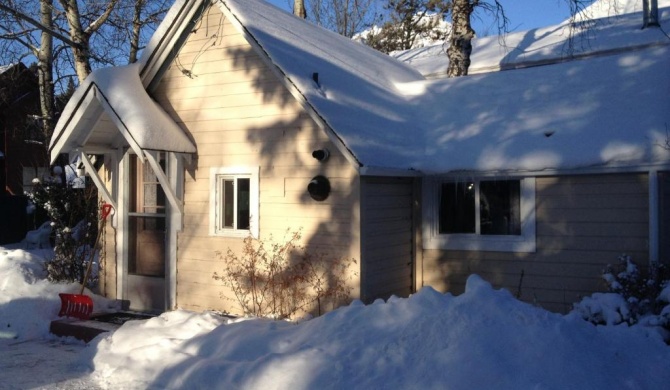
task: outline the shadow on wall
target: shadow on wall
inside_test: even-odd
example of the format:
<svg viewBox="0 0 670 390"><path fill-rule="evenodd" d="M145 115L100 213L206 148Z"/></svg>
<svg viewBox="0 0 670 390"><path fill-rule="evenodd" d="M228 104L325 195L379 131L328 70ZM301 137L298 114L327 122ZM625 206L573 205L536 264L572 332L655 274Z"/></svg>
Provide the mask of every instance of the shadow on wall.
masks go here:
<svg viewBox="0 0 670 390"><path fill-rule="evenodd" d="M161 98L161 103L197 145L198 151L187 170L190 181L207 181L209 166L223 166L260 165L260 214L261 238L281 237L287 229L302 229L304 246L308 253L319 254L332 258L352 258L357 252L359 235L354 229L358 220L354 210L358 207L359 180L349 161L337 152L324 131L320 129L276 76L248 45L225 46L225 35L199 57L203 61L223 61L222 66L208 67L197 61L189 66L190 86L179 99L192 99L187 111L179 106L183 103ZM196 198L186 198L185 224L191 229L205 232L208 222L203 217L197 221L187 214L191 207L207 207L208 202L202 194ZM306 189L313 178L320 175L329 179L331 190L323 201L314 200ZM180 251L203 250L200 240L202 233L191 235L180 234ZM210 279L209 283L204 281L193 288L183 285L184 292L196 294L203 288L220 290L221 284ZM166 77L159 88L163 90L180 87L181 80ZM330 157L322 163L312 156L312 151L326 148L331 151ZM224 61L216 55L209 59L207 54L217 50L223 51ZM242 248L231 240L229 246L236 251ZM352 295L358 295L357 280L350 282L357 287ZM329 274L326 284L333 283ZM315 301L312 310L318 308Z"/></svg>

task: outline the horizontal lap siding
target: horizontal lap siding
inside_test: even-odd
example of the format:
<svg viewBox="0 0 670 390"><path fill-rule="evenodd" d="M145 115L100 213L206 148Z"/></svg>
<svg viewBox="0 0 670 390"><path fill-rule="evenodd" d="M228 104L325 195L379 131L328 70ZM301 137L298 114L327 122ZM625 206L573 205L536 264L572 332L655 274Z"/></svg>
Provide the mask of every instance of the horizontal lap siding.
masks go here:
<svg viewBox="0 0 670 390"><path fill-rule="evenodd" d="M413 180L408 178L372 178L368 177L363 179L362 190L363 203L362 220L363 249L362 272L362 288L365 302L371 302L379 298L386 299L393 295L405 297L413 292L413 255L414 251L413 236Z"/></svg>
<svg viewBox="0 0 670 390"><path fill-rule="evenodd" d="M206 14L196 33L192 34L159 84L154 97L196 143L197 154L187 171L185 181L183 230L178 234L177 263L177 306L183 308L197 310L214 309L240 313L240 309L220 281L214 280L212 275L223 271L225 253L229 249L240 255L242 239L209 236L209 167L240 166L260 166L260 234L262 239L280 241L286 236L287 229L302 229L303 243L311 251L325 252L330 257L360 258L359 239L353 226L358 226L358 213L353 207L358 204L358 177L352 167L260 58L222 15L217 7L212 7ZM325 202L316 202L308 196L306 189L310 179L320 173L331 180L332 192ZM327 162L321 164L311 156L312 151L326 147L332 152ZM357 276L351 283L358 286ZM357 297L358 291L354 289L352 294Z"/></svg>
<svg viewBox="0 0 670 390"><path fill-rule="evenodd" d="M442 290L457 293L464 291L465 281L470 274L478 274L497 286L507 288L525 300L555 311L566 311L583 296L605 288L600 275L607 264L614 264L621 253L627 253L640 263L648 261L648 180L646 175L636 174L600 175L545 177L536 179L536 237L537 251L532 253L473 252L424 250L422 275L425 284L434 286Z"/></svg>

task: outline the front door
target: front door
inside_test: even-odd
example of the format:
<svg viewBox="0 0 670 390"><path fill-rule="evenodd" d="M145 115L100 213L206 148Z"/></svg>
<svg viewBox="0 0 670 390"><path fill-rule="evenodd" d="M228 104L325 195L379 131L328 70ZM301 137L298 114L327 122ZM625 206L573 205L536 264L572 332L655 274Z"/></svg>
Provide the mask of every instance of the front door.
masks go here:
<svg viewBox="0 0 670 390"><path fill-rule="evenodd" d="M129 163L129 176L128 233L128 253L126 270L127 274L126 295L131 310L159 312L166 311L166 285L165 281L166 261L166 198L156 176L148 162L143 164L136 155L131 155ZM165 157L162 153L159 159L161 167L165 170Z"/></svg>

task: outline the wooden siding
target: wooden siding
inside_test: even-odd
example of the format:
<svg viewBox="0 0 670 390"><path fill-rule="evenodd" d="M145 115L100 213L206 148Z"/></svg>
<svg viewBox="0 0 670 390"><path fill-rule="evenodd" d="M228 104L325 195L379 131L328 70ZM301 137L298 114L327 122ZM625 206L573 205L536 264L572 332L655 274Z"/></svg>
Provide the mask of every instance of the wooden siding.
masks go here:
<svg viewBox="0 0 670 390"><path fill-rule="evenodd" d="M361 205L362 209L361 227L362 243L361 279L363 300L368 304L378 298L386 299L393 295L405 297L414 291L413 274L414 262L413 199L413 178L372 178L368 177L362 179L361 193L362 201Z"/></svg>
<svg viewBox="0 0 670 390"><path fill-rule="evenodd" d="M360 259L358 228L359 180L356 171L282 84L245 40L222 15L217 7L211 7L189 38L153 93L154 97L195 142L197 153L186 173L185 182L183 230L178 234L177 261L177 307L195 310L212 309L240 313L231 293L212 277L215 272L221 273L224 269L223 256L229 248L239 253L243 239L209 236L209 211L210 167L241 166L260 166L259 186L260 190L260 239L282 240L288 229L302 229L303 243L309 251L324 253L328 256ZM318 202L311 199L306 190L309 181L321 173L331 181L332 192L326 201ZM326 162L320 163L311 156L312 151L326 147L332 154ZM358 297L359 269L352 269L352 296Z"/></svg>
<svg viewBox="0 0 670 390"><path fill-rule="evenodd" d="M616 263L618 256L624 253L631 255L638 263L645 264L648 260L648 176L641 174L619 174L615 175L602 175L543 177L536 179L536 233L537 251L533 253L478 252L427 250L423 251L422 279L424 284L457 294L464 292L465 282L469 274L478 274L495 286L507 288L522 299L559 312L566 311L583 296L603 290L605 286L600 276L606 265Z"/></svg>

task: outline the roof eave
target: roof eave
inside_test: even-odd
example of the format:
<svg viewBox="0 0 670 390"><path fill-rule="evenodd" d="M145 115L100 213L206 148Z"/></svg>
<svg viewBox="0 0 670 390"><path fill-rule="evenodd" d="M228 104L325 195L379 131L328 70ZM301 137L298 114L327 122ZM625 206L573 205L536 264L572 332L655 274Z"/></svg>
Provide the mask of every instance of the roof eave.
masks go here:
<svg viewBox="0 0 670 390"><path fill-rule="evenodd" d="M87 139L93 131L93 125L99 118L103 111L103 108L97 98L97 89L94 83L87 83L79 88L85 88L83 95L77 100L69 102L68 104L75 104L76 106L64 122L62 117L59 121L64 123L62 127L56 126L49 149L50 157L50 162L53 163L64 150L70 151L81 145L72 145L73 140L82 138Z"/></svg>

